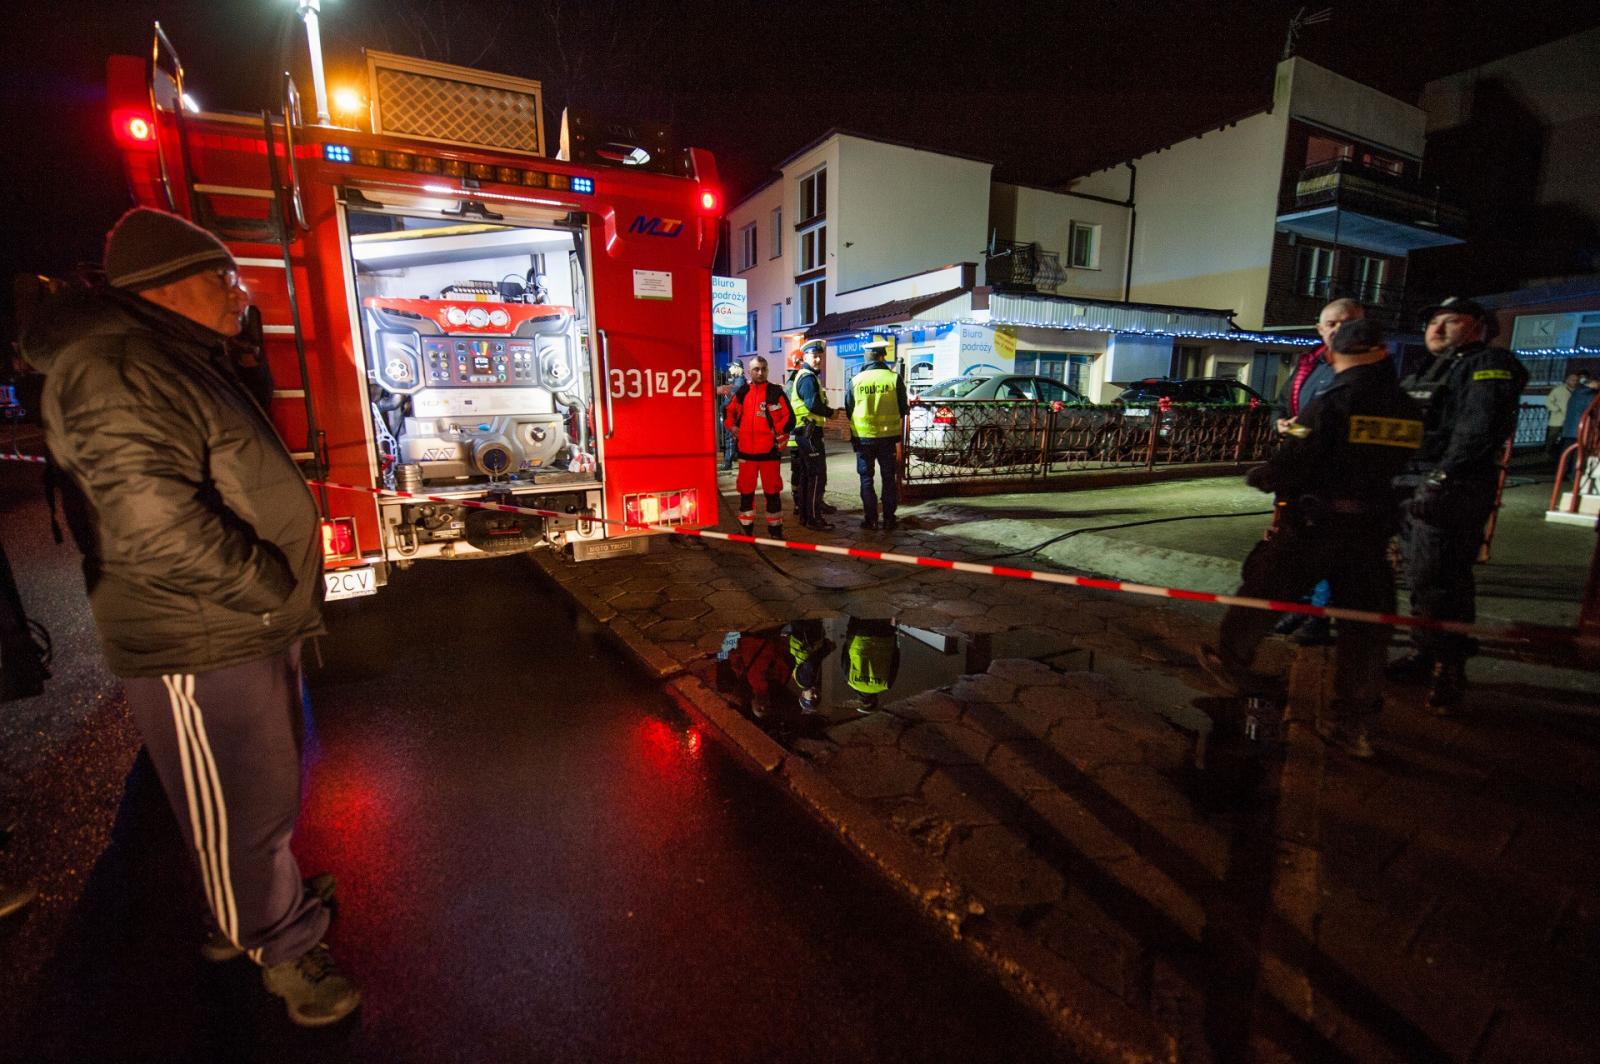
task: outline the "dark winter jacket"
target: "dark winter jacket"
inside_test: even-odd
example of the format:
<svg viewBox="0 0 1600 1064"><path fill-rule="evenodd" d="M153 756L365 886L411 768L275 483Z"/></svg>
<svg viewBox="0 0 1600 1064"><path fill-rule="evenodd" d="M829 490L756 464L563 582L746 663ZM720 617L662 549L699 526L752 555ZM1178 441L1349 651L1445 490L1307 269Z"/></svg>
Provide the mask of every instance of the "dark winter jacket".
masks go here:
<svg viewBox="0 0 1600 1064"><path fill-rule="evenodd" d="M1476 341L1435 359L1423 372L1403 380L1402 387L1425 408L1426 435L1413 463L1414 472L1427 473L1437 470L1456 481L1487 484L1497 479L1499 455L1516 428L1522 391L1529 375L1518 359L1507 350Z"/></svg>
<svg viewBox="0 0 1600 1064"><path fill-rule="evenodd" d="M1334 375L1331 386L1298 413L1303 435L1286 438L1265 464L1252 470L1246 482L1290 504L1302 518L1319 518L1334 527L1359 528L1387 536L1397 515L1392 481L1416 455L1423 440L1422 409L1401 390L1392 363L1386 360L1352 367Z"/></svg>
<svg viewBox="0 0 1600 1064"><path fill-rule="evenodd" d="M21 344L25 359L46 375L41 408L50 455L65 477L65 507L79 541L93 614L112 670L123 678L209 671L268 656L319 630L323 589L319 516L304 479L263 412L230 369L221 335L116 289L72 286L59 291L37 310Z"/></svg>

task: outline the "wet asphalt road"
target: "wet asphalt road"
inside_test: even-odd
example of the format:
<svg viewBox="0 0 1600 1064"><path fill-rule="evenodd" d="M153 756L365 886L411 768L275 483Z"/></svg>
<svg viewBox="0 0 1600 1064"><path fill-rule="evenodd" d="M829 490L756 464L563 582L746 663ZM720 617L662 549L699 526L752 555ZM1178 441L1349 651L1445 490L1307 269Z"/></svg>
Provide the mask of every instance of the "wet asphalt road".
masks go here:
<svg viewBox="0 0 1600 1064"><path fill-rule="evenodd" d="M1059 1061L1065 1054L1041 1022L923 923L818 825L717 747L521 558L417 567L377 597L334 607L311 682L316 721L307 754L308 794L296 847L305 870L337 873L341 906L329 942L366 988L368 1002L350 1023L318 1033L291 1028L247 961L208 967L194 952L202 933L196 882L149 764L87 742L85 764L61 764L46 787L60 790L26 850L36 876L49 880L51 862L84 862L88 885L61 913L33 912L33 936L0 930L0 961L20 1039L0 1047L2 1060L685 1061ZM89 854L66 806L97 779L120 797L109 847ZM129 735L113 703L97 735Z"/></svg>

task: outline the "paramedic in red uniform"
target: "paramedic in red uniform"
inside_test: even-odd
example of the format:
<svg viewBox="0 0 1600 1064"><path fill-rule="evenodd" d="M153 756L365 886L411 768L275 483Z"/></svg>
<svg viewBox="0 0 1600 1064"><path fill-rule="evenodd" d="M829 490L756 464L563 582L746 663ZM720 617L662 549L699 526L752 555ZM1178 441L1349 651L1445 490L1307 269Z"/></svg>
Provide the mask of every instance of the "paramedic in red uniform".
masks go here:
<svg viewBox="0 0 1600 1064"><path fill-rule="evenodd" d="M724 416L724 424L735 436L739 462L736 483L740 501L738 518L742 533L754 535L754 497L759 483L766 497L767 537L783 539L781 456L794 425L792 409L782 388L769 382L767 360L758 356L748 362L748 380L733 393Z"/></svg>

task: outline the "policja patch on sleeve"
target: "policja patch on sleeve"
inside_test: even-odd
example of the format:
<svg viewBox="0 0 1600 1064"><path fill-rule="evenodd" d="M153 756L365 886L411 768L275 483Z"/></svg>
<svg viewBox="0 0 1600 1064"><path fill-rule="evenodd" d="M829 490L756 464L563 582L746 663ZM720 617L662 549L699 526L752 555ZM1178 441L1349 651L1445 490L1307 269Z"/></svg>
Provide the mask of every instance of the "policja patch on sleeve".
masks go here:
<svg viewBox="0 0 1600 1064"><path fill-rule="evenodd" d="M1349 420L1348 441L1353 444L1364 444L1416 449L1422 445L1424 432L1422 422L1415 420L1374 416L1354 415Z"/></svg>

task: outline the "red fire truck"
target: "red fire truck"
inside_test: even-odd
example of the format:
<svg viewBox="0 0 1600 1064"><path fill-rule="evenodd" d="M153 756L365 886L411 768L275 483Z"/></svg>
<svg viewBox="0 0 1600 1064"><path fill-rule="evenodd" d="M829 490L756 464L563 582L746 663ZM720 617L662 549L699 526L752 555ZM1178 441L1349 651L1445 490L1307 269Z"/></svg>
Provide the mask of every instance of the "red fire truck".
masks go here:
<svg viewBox="0 0 1600 1064"><path fill-rule="evenodd" d="M711 361L710 280L721 202L714 160L703 150L674 148L665 130L618 127L567 116L558 157L546 156L538 82L368 52L370 115L356 128L302 121L294 80L285 73L279 113L244 114L197 111L186 96L181 62L158 23L150 58L112 57L108 65L110 119L136 202L177 212L217 233L232 249L252 298L256 335L273 379L269 414L311 481L373 489L367 493L320 487L330 599L370 593L413 560L479 557L547 547L570 548L578 560L643 551L650 535L620 522L697 525L716 523ZM473 509L454 500L507 503L559 513L546 517Z"/></svg>

